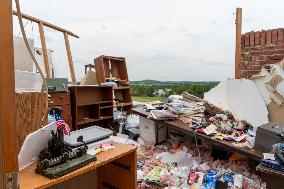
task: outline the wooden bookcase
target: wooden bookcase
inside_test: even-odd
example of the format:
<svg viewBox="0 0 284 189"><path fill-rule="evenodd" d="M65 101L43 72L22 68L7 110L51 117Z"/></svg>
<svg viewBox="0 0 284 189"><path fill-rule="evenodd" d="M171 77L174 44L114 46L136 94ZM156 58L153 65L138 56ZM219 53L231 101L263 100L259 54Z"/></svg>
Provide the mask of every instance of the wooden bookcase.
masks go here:
<svg viewBox="0 0 284 189"><path fill-rule="evenodd" d="M121 57L117 57L105 56L103 55L95 59L95 64L97 80L97 81L100 86L103 82L104 84L108 78L113 78L124 81L129 84L122 85L118 85L118 87L114 88L113 87L114 93L115 106L119 109L117 110L125 111L129 114L131 113L132 105L132 101L129 82L126 65L125 58Z"/></svg>
<svg viewBox="0 0 284 189"><path fill-rule="evenodd" d="M73 129L75 130L83 128L89 126L97 125L102 126L112 125L113 121L113 92L112 87L108 86L70 86L71 103L71 107L73 124Z"/></svg>

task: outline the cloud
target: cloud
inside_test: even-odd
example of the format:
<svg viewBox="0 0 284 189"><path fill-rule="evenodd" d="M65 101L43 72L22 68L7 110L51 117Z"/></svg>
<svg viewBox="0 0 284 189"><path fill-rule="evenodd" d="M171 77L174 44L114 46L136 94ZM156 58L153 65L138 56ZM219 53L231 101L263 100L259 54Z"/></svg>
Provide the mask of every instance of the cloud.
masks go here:
<svg viewBox="0 0 284 189"><path fill-rule="evenodd" d="M123 56L127 58L128 73L133 80L149 78L164 80L220 80L234 74L235 15L234 14L236 7L243 7L243 32L247 31L281 27L283 20L282 8L284 5L284 1L275 1L272 6L265 0L238 0L234 1L222 0L217 1L207 0L202 1L186 0L175 1L169 0L142 1L124 0L119 1L115 0L102 1L96 0L82 0L72 4L69 0L47 0L41 1L35 0L21 1L23 12L45 20L72 31L80 36L80 39L70 38L72 53L76 68L77 79L83 77L84 63L92 63L94 58L102 54L117 56ZM56 63L58 76L63 77L70 77L69 72L64 42L62 34L46 28L48 47L54 50L54 59ZM39 41L39 35L35 35L35 41ZM29 36L33 36L29 30ZM20 31L15 28L15 32ZM68 9L65 8L68 3Z"/></svg>
<svg viewBox="0 0 284 189"><path fill-rule="evenodd" d="M100 27L104 30L107 30L109 28L107 26L103 25Z"/></svg>
<svg viewBox="0 0 284 189"><path fill-rule="evenodd" d="M166 27L164 26L157 26L153 28L157 31L164 31Z"/></svg>
<svg viewBox="0 0 284 189"><path fill-rule="evenodd" d="M223 66L221 67L226 66L230 66L234 65L234 64L230 62L220 61L216 61L212 60L214 61L207 59L199 58L195 58L197 59L194 59L194 63L195 62L199 64L211 66L215 67L216 66Z"/></svg>

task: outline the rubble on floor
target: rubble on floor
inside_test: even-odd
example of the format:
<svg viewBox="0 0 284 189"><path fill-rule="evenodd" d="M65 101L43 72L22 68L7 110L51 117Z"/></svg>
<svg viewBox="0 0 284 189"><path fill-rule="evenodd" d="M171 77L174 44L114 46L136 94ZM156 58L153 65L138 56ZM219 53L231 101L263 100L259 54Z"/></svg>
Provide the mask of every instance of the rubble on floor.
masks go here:
<svg viewBox="0 0 284 189"><path fill-rule="evenodd" d="M155 189L162 188L174 188L185 189L192 188L199 189L224 188L239 189L241 188L246 189L265 189L266 187L265 183L261 182L260 178L250 172L246 161L214 160L210 153L211 151L209 147L202 145L198 146L190 142L188 143L181 143L177 140L172 140L162 145L155 146L151 144L147 143L140 145L137 152L137 166L138 188L141 189L151 188Z"/></svg>

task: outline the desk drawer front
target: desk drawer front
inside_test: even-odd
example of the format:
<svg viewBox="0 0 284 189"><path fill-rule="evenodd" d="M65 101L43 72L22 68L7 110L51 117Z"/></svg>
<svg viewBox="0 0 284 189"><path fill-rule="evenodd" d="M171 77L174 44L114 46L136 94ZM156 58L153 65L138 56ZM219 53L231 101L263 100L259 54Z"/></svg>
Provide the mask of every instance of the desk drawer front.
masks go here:
<svg viewBox="0 0 284 189"><path fill-rule="evenodd" d="M65 105L71 104L70 103L70 93L50 93L51 96L52 106Z"/></svg>

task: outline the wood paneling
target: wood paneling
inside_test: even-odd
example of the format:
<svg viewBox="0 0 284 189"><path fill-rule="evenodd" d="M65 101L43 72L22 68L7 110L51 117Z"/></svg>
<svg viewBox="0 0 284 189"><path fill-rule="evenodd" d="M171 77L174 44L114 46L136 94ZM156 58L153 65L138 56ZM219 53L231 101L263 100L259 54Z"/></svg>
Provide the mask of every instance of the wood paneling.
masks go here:
<svg viewBox="0 0 284 189"><path fill-rule="evenodd" d="M43 126L47 124L47 110L46 106L47 100L47 95L43 93L33 92L29 93L16 93L16 126L18 133L18 142L20 146L23 142L26 136L31 133L37 130ZM43 120L43 124L41 126L41 124Z"/></svg>

